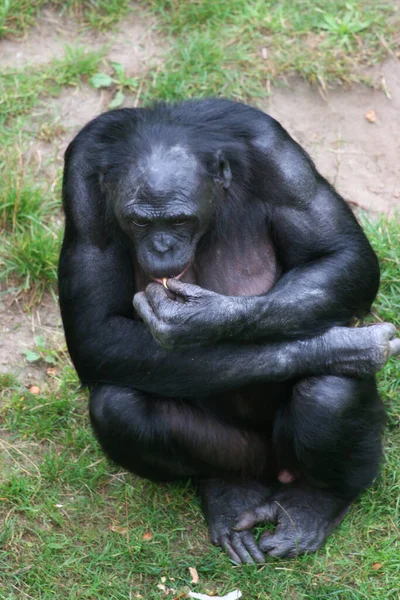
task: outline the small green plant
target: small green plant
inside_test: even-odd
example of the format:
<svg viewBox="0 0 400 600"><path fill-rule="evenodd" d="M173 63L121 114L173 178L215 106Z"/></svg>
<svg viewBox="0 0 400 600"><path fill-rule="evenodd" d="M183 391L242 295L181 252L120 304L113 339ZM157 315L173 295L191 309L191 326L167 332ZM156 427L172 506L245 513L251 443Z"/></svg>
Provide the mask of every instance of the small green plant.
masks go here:
<svg viewBox="0 0 400 600"><path fill-rule="evenodd" d="M28 363L34 363L42 360L48 364L55 365L57 362L57 353L55 350L48 347L45 340L42 336L35 336L35 342L36 346L35 350L24 350L23 353Z"/></svg>
<svg viewBox="0 0 400 600"><path fill-rule="evenodd" d="M90 80L93 87L97 88L112 88L113 92L113 97L108 106L111 109L118 108L123 104L125 97L124 90L128 89L134 91L138 86L138 79L127 77L125 73L124 68L120 63L113 62L111 64L114 70L114 75L112 76L105 73L99 72L93 75Z"/></svg>
<svg viewBox="0 0 400 600"><path fill-rule="evenodd" d="M350 50L356 35L366 29L371 25L371 21L366 20L362 21L359 14L351 10L347 12L342 16L335 16L331 14L323 14L323 21L319 24L319 28L328 32L341 45Z"/></svg>

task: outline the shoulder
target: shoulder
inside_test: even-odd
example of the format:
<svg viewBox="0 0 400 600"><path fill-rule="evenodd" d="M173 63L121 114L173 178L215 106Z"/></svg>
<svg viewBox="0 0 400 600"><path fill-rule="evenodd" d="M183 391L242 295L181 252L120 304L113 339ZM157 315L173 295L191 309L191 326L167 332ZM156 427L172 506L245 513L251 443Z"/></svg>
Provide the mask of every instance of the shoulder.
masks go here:
<svg viewBox="0 0 400 600"><path fill-rule="evenodd" d="M109 145L125 138L129 132L133 132L137 125L139 109L127 108L106 112L96 117L86 124L71 141L65 152L65 161L75 161L79 164L82 159L91 155L96 156L96 149L103 149Z"/></svg>

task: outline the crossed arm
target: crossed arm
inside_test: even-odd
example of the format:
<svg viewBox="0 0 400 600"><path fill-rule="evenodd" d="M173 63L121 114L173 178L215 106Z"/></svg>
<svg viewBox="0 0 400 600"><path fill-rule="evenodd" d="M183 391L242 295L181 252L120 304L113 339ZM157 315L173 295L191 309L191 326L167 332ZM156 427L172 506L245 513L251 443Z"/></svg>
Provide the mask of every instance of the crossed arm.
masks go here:
<svg viewBox="0 0 400 600"><path fill-rule="evenodd" d="M112 245L104 249L74 243L72 248L68 242L63 248L60 264L60 301L67 342L71 356L82 382L89 385L101 382L137 388L147 392L174 397L202 396L240 387L252 383L327 373L354 375L373 373L380 369L394 350L390 341L394 334L394 328L388 324L358 329L334 327L323 335L303 340L244 344L233 342L216 344L207 348L192 347L183 351L163 349L154 339L147 324L133 320L130 264L122 249Z"/></svg>
<svg viewBox="0 0 400 600"><path fill-rule="evenodd" d="M269 341L298 340L323 333L333 326L348 324L352 317L361 315L368 311L375 297L379 283L379 268L375 254L351 212L326 182L321 182L313 199L300 206L281 205L272 209L271 223L279 260L283 268L283 275L277 283L266 295L249 297L228 297L174 280L168 280L168 289L183 299L183 303L175 301L160 284L151 284L146 291L135 295L134 307L149 327L157 341L166 347L183 348L192 345L208 345L226 341Z"/></svg>
<svg viewBox="0 0 400 600"><path fill-rule="evenodd" d="M327 331L320 336L291 339L306 327L310 336L316 324L313 309L308 306L308 316L304 313L301 303L296 301L291 308L293 314L285 315L288 309L285 286L295 286L296 279L289 270L286 285L282 278L281 289L266 296L249 299L253 306L264 306L264 314L259 327L276 332L281 321L269 317L268 302L277 315L282 308L281 318L290 318L297 330L285 339L243 342L234 339L214 342L205 348L198 345L186 348L165 349L156 337L164 326L155 304L145 312L151 301L160 296L160 310L174 309L179 329L181 321L188 323L187 340L193 335L192 322L180 311L193 310L201 330L216 319L223 319L227 311L218 308L225 297L170 280L170 286L176 290L189 288L193 295L185 305L168 299L160 284L152 284L145 293L135 294L135 306L140 298L144 300L139 311L145 322L134 320L132 301L134 294L129 254L120 242L113 240L99 247L89 229L83 232L76 229L70 219L66 232L59 267L60 300L66 337L71 356L82 381L88 385L104 382L133 387L152 393L175 397L202 396L240 387L252 383L326 373L356 375L372 373L382 367L389 355L399 351L397 341L390 341L394 334L392 326L380 326L357 329L331 327L331 308L328 291L323 297L325 301L320 308L320 326ZM247 319L257 319L250 311L237 321L249 338L252 326L247 327ZM306 285L314 275L309 264L310 273L303 283L301 274L297 278L300 286L311 299L315 297ZM174 324L168 323L168 332L174 331ZM243 310L240 300L235 298L239 310ZM347 308L346 317L351 315L351 308ZM235 332L240 340L240 329ZM213 336L213 327L208 330Z"/></svg>

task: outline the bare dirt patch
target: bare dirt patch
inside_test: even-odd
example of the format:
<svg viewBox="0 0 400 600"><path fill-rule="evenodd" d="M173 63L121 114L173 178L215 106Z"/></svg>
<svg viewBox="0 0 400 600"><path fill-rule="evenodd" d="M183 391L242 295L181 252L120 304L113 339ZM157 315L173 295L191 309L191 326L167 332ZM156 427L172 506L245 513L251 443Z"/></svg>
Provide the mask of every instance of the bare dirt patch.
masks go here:
<svg viewBox="0 0 400 600"><path fill-rule="evenodd" d="M315 161L318 169L335 186L345 199L373 212L383 212L391 214L400 209L400 62L393 57L376 69L373 75L376 82L385 86L386 92L359 85L349 90L335 89L328 91L325 97L300 80L292 80L289 87L275 89L269 99L264 103L263 108L281 123L301 145L305 147ZM372 110L376 114L376 122L370 122L365 116Z"/></svg>
<svg viewBox="0 0 400 600"><path fill-rule="evenodd" d="M101 33L85 30L72 17L62 16L51 10L42 11L35 26L23 38L0 40L0 66L17 68L30 64L38 66L63 57L67 46L82 46L91 51L106 49L106 56L110 61L122 64L126 77L140 77L159 66L168 48L167 42L155 30L156 22L144 9L133 3L132 10L115 31ZM49 179L53 181L62 163L63 155L68 144L80 128L93 118L107 109L113 92L108 90L96 90L86 83L78 88L67 88L58 98L46 100L46 104L36 110L31 122L32 138L26 156L27 161L33 160ZM46 122L58 125L65 131L47 142L39 139L35 135Z"/></svg>
<svg viewBox="0 0 400 600"><path fill-rule="evenodd" d="M42 336L49 348L60 348L65 346L64 342L58 305L49 293L45 295L40 305L28 312L23 302L8 294L3 296L0 302L0 373L14 373L24 385L30 386L41 382L46 379L46 369L49 365L41 361L37 363L28 363L23 352L29 350L34 350L36 346L35 337Z"/></svg>
<svg viewBox="0 0 400 600"><path fill-rule="evenodd" d="M142 8L133 3L132 10L124 19L121 25L117 29L104 33L95 32L84 28L71 16L61 15L50 9L42 10L34 26L21 38L6 39L0 40L0 63L2 67L18 68L31 64L35 66L45 64L64 55L66 46L85 46L94 51L105 47L109 49L108 56L110 60L121 62L128 72L139 73L152 59L156 59L166 50L166 44L155 32L155 20Z"/></svg>
<svg viewBox="0 0 400 600"><path fill-rule="evenodd" d="M82 45L98 45L98 37L95 33L83 31L73 19L59 16L53 10L43 10L37 20L36 25L32 28L21 38L17 38L0 40L0 63L2 67L19 68L30 64L38 66L49 62L54 59L60 59L64 54L66 45L72 45L78 42Z"/></svg>

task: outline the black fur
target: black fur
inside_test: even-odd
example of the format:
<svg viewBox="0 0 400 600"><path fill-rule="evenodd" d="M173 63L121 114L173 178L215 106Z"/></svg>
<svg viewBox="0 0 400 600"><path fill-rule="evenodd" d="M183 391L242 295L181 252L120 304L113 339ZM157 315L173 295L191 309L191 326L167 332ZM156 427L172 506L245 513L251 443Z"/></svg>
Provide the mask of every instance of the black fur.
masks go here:
<svg viewBox="0 0 400 600"><path fill-rule="evenodd" d="M379 287L378 260L346 203L317 172L310 158L275 120L254 108L225 100L210 99L139 109L124 109L103 114L84 127L66 151L63 193L66 227L59 268L60 305L69 351L82 382L90 387L90 412L94 430L106 453L120 465L144 477L160 480L191 476L198 480L214 543L221 544L236 562L262 561L261 551L279 556L317 549L354 499L377 475L380 460L383 411L373 375L397 349L391 326L349 329L350 320L368 311ZM252 259L248 266L242 256L254 256L256 262L265 242L269 260L276 261L276 274L264 293L259 293ZM197 282L208 281L203 288L170 280L171 289L186 302L180 303L151 278L178 274L189 259ZM256 545L250 529L260 519L278 523L276 534ZM218 285L234 285L236 279L242 295L218 293ZM129 214L140 209L146 218L138 223ZM219 263L223 281L212 273ZM184 209L188 222L176 218ZM178 157L171 164L171 147ZM289 474L293 482L280 483ZM249 280L249 294L242 293ZM278 514L276 501L284 512Z"/></svg>

